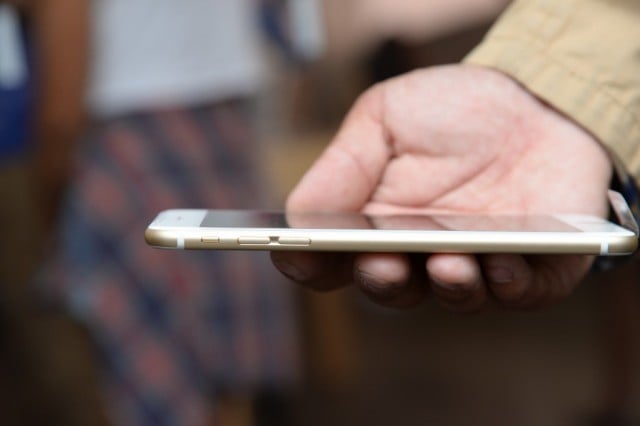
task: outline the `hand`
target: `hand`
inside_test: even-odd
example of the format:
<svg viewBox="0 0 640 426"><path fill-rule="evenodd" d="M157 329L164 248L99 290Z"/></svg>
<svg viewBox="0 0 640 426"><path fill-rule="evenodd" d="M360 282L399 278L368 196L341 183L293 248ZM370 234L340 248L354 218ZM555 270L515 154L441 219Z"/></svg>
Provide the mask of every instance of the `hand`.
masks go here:
<svg viewBox="0 0 640 426"><path fill-rule="evenodd" d="M589 133L533 96L507 76L485 68L457 65L420 70L377 85L361 96L347 117L337 136L288 197L287 211L363 211L369 213L402 212L498 213L580 213L604 216L607 210L606 194L612 169L607 153ZM431 292L444 306L457 311L476 311L492 303L515 308L529 308L551 304L569 295L589 268L593 260L590 256L567 255L546 255L526 256L502 254L481 255L433 254L420 257L393 253L358 254L286 252L272 252L272 261L284 274L306 286L320 290L332 289L355 282L370 298L385 306L404 307L415 305Z"/></svg>

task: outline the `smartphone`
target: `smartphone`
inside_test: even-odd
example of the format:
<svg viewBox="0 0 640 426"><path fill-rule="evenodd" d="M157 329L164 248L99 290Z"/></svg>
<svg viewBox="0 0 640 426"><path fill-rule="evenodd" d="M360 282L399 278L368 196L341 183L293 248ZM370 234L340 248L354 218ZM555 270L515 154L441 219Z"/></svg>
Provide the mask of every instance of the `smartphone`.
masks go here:
<svg viewBox="0 0 640 426"><path fill-rule="evenodd" d="M497 253L627 255L635 251L638 243L637 228L631 229L597 217L567 214L526 216L508 215L366 215L354 213L299 213L241 210L191 210L178 209L161 212L144 232L147 243L154 247L180 249L330 251L379 252ZM614 207L622 222L636 225L626 204L620 205Z"/></svg>

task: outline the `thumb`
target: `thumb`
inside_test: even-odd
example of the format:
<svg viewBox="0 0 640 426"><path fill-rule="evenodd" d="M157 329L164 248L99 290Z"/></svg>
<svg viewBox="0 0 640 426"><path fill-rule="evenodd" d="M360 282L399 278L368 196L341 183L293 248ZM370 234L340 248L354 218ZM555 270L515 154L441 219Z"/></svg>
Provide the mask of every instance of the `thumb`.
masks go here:
<svg viewBox="0 0 640 426"><path fill-rule="evenodd" d="M379 182L391 155L390 138L384 125L383 114L383 85L378 85L367 91L358 100L348 115L335 138L304 176L289 196L287 203L287 211L359 211L366 204Z"/></svg>

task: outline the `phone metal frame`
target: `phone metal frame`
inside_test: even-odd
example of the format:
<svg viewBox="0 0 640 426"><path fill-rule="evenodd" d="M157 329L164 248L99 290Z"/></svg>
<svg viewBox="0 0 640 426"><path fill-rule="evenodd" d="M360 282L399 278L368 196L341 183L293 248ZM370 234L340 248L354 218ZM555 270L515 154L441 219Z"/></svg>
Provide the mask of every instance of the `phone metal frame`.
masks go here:
<svg viewBox="0 0 640 426"><path fill-rule="evenodd" d="M615 191L608 191L611 205L620 222L619 229L629 231L611 234L606 238L595 232L571 233L572 239L566 239L567 233L559 232L449 231L382 230L356 229L270 228L257 228L241 233L235 228L188 228L176 226L168 227L156 227L165 212L161 213L145 232L145 240L149 245L160 248L188 249L332 251L377 252L414 252L556 254L627 255L635 251L638 245L638 226L629 207L623 197ZM557 219L572 218L571 225L579 227L580 218L584 218L586 226L593 218L571 215L554 215ZM206 211L182 210L185 215L204 215Z"/></svg>

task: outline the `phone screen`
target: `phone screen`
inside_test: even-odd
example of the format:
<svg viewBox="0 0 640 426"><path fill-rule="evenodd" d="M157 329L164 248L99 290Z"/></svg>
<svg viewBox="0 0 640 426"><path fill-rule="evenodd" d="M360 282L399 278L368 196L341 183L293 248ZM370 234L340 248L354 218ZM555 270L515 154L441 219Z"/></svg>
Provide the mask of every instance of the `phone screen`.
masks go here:
<svg viewBox="0 0 640 426"><path fill-rule="evenodd" d="M501 231L516 232L580 232L580 230L552 216L519 216L501 215L491 216L469 215L417 215L409 214L373 216L354 213L286 213L275 212L218 210L208 212L201 223L201 227L230 228L234 227L251 228L296 228L319 229L371 229L416 230L477 231L497 232Z"/></svg>

